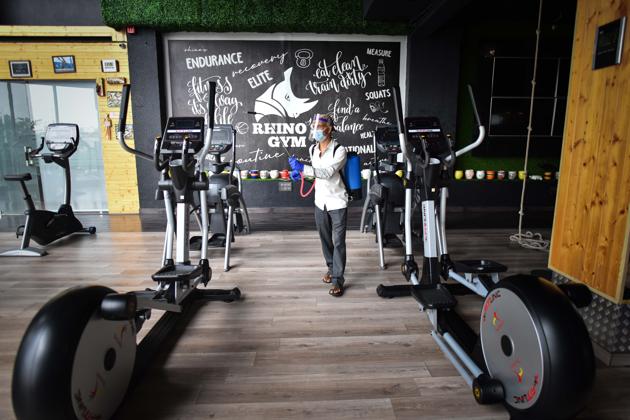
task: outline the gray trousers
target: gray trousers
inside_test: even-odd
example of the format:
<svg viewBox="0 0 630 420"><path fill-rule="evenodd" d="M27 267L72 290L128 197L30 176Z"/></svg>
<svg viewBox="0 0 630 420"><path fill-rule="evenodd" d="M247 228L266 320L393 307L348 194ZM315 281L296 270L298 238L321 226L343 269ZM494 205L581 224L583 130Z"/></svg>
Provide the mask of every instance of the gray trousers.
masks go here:
<svg viewBox="0 0 630 420"><path fill-rule="evenodd" d="M344 281L344 274L346 262L346 237L347 209L329 210L322 210L315 206L315 219L317 228L321 241L323 254L328 268L328 272L331 276L333 285L339 287L343 287Z"/></svg>

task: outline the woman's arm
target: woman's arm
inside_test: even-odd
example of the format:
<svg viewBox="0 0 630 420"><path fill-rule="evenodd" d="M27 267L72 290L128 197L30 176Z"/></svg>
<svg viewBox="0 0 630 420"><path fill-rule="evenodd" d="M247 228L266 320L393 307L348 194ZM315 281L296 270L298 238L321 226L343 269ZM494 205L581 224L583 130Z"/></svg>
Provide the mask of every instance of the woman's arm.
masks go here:
<svg viewBox="0 0 630 420"><path fill-rule="evenodd" d="M338 148L335 152L333 157L333 161L331 165L323 168L314 168L310 165L304 165L303 174L308 177L313 177L323 179L330 179L335 173L340 171L344 167L346 160L346 150L343 146Z"/></svg>

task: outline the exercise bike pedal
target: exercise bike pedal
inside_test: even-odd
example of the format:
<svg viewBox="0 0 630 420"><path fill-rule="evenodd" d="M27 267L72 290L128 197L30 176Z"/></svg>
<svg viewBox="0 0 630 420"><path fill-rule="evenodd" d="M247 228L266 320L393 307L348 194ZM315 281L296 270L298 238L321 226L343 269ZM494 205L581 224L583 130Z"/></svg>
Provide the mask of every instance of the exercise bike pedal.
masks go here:
<svg viewBox="0 0 630 420"><path fill-rule="evenodd" d="M16 230L16 238L20 238L18 237L23 236L25 228L25 225L19 225Z"/></svg>
<svg viewBox="0 0 630 420"><path fill-rule="evenodd" d="M426 309L437 309L435 310L451 309L457 305L457 301L455 298L445 286L441 284L432 284L426 285L422 284L420 285L415 285L411 286L411 295Z"/></svg>
<svg viewBox="0 0 630 420"><path fill-rule="evenodd" d="M452 262L454 271L458 273L488 274L497 273L501 273L507 271L507 267L501 264L494 261L485 259L479 260L468 260L454 261Z"/></svg>
<svg viewBox="0 0 630 420"><path fill-rule="evenodd" d="M473 380L472 388L474 397L477 403L486 405L487 404L493 404L502 402L505 398L504 387L500 381L489 376L488 374L483 373Z"/></svg>

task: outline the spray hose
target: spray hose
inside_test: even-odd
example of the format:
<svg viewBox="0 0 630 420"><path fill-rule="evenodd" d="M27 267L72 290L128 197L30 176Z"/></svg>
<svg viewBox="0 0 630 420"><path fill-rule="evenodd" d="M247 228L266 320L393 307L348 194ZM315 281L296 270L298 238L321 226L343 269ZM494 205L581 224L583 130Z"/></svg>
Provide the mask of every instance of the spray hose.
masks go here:
<svg viewBox="0 0 630 420"><path fill-rule="evenodd" d="M306 198L311 194L314 189L315 185L315 181L314 179L312 185L310 188L305 194L304 189L305 178L303 172L300 172L301 182L300 191L300 195L302 198Z"/></svg>

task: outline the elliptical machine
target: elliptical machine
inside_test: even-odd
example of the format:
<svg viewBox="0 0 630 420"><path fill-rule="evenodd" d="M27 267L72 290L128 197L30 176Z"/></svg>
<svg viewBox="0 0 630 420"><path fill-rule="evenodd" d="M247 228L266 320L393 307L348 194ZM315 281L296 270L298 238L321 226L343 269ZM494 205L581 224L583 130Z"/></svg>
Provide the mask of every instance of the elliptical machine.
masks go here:
<svg viewBox="0 0 630 420"><path fill-rule="evenodd" d="M214 125L209 153L213 158L209 165L209 187L206 195L208 203L209 219L209 228L212 235L208 241L208 247L225 247L224 262L224 271L230 271L230 260L231 244L234 240L234 232L246 234L250 233L250 220L242 193L241 180L233 175L236 165L236 132L232 125ZM190 240L191 250L201 250L201 236L193 236ZM231 161L223 162L220 157L228 152L232 149L232 156ZM200 205L195 208L195 216L201 227L199 214L201 210ZM229 167L229 173L222 172Z"/></svg>
<svg viewBox="0 0 630 420"><path fill-rule="evenodd" d="M398 162L398 157L401 152L396 127L388 126L379 126L374 132L373 137L374 155L370 170L370 177L368 181L369 198L364 201L360 225L363 234L374 230L379 251L379 267L385 270L384 251L385 247L397 248L403 245L398 236L403 233L404 209L404 188L402 178L396 175L396 171L403 169L403 165ZM378 160L378 151L386 156L385 160Z"/></svg>
<svg viewBox="0 0 630 420"><path fill-rule="evenodd" d="M208 182L204 169L205 159L211 144L216 83L210 82L209 130L204 131L204 117L169 117L163 136L155 139L154 157L131 148L125 143L124 134L130 86L123 85L120 119L120 144L126 151L153 162L161 177L157 187L163 194L166 209L167 225L163 266L152 276L157 288L127 293L117 293L108 287L92 286L72 288L56 296L40 309L25 332L16 357L12 383L12 402L18 420L32 419L108 419L113 415L122 401L132 380L138 380L162 340L195 300L232 302L240 298L240 289L222 290L200 289L200 285L207 285L212 276L207 257L207 205L205 199ZM201 255L198 265L191 264L189 256L189 219L195 190L201 193L203 236ZM137 346L136 335L153 309L167 311ZM176 253L173 257L173 240L176 236ZM174 215L172 204L174 199L176 211Z"/></svg>
<svg viewBox="0 0 630 420"><path fill-rule="evenodd" d="M29 246L31 239L43 246L69 235L79 232L93 234L97 231L93 226L85 228L75 216L70 203L71 199L71 181L69 159L77 150L79 143L79 127L75 124L57 123L48 125L45 136L41 138L40 146L36 149L26 151L26 161L30 162L35 159L42 159L46 163L54 163L64 168L65 182L64 202L60 206L57 212L41 209L36 209L25 182L33 179L30 173L13 174L3 176L6 181L19 181L27 208L24 213L26 217L25 224L17 227L16 238L22 236L20 248L3 252L0 256L39 257L48 254L45 250ZM48 152L41 153L45 146Z"/></svg>
<svg viewBox="0 0 630 420"><path fill-rule="evenodd" d="M499 274L508 270L504 265L488 260L451 261L448 251L444 226L449 183L455 158L482 144L485 133L476 109L472 89L468 87L480 134L474 143L455 151L442 132L439 120L434 117L418 117L402 119L399 91L396 86L393 90L398 123L399 139L406 164L405 217L405 261L402 265L402 272L411 285L399 286L379 286L377 292L381 297L414 296L422 312L426 312L432 327L431 335L443 352L472 389L476 401L481 404L503 403L513 418L567 419L572 417L584 407L592 390L595 373L594 355L588 331L574 305L581 307L590 304L591 294L587 286L575 284L558 286L549 281L530 275L516 275L500 279ZM424 239L424 255L421 273L414 260L410 237L412 192L419 189L422 199L421 207ZM481 311L479 336L455 310L457 302L454 294L477 294L485 299Z"/></svg>

